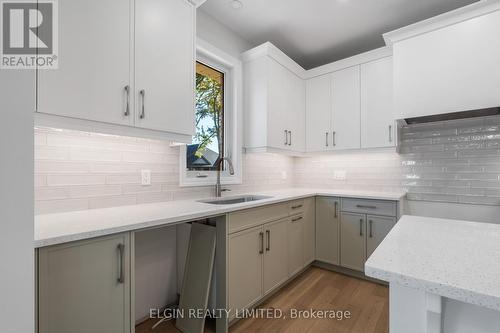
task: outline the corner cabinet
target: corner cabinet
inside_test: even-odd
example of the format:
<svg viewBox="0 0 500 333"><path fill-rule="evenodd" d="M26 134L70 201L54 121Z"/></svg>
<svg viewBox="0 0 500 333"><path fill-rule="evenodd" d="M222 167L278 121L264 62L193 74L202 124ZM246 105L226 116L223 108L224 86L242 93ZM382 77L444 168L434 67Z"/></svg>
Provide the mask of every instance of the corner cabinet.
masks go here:
<svg viewBox="0 0 500 333"><path fill-rule="evenodd" d="M194 77L195 55L195 6L187 0L132 0L66 0L59 3L60 45L59 66L58 70L39 70L37 78L37 123L51 121L77 128L113 128L113 133L133 134L132 130L139 128L157 132L180 141L190 142L194 129ZM55 120L49 116L59 116Z"/></svg>
<svg viewBox="0 0 500 333"><path fill-rule="evenodd" d="M307 151L312 152L349 149L360 149L360 111L359 66L353 66L336 72L309 79L306 85L306 101L307 109L306 113Z"/></svg>
<svg viewBox="0 0 500 333"><path fill-rule="evenodd" d="M243 54L244 66L245 125L245 147L250 150L283 152L292 154L305 152L305 82L299 73L304 70L294 63L290 65L292 61L269 42Z"/></svg>
<svg viewBox="0 0 500 333"><path fill-rule="evenodd" d="M390 231L395 225L397 221L398 211L398 202L392 201L364 199L345 198L341 200L340 239L340 266L358 271L364 271L364 266L365 262Z"/></svg>
<svg viewBox="0 0 500 333"><path fill-rule="evenodd" d="M393 109L392 57L388 56L372 61L340 69L333 72L313 77L307 80L306 85L306 152L315 152L367 148L392 147L396 145Z"/></svg>
<svg viewBox="0 0 500 333"><path fill-rule="evenodd" d="M363 272L365 262L390 231L396 224L399 214L399 201L349 198L323 197L316 197L316 260L321 263L342 267L354 271Z"/></svg>
<svg viewBox="0 0 500 333"><path fill-rule="evenodd" d="M38 251L38 333L92 332L121 333L131 333L130 320L131 313L130 272L130 248L128 233L112 236L42 248Z"/></svg>

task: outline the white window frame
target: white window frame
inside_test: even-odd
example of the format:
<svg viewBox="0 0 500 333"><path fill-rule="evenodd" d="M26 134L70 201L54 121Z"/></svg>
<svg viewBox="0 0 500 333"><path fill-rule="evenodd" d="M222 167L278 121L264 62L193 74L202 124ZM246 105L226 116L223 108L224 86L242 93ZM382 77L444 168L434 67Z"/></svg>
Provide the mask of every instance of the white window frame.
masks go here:
<svg viewBox="0 0 500 333"><path fill-rule="evenodd" d="M234 175L230 175L227 167L221 173L221 184L225 185L242 184L242 141L243 137L242 133L243 115L242 109L243 105L242 100L243 91L242 74L242 64L240 60L224 52L205 41L197 37L196 54L197 60L224 73L224 124L225 136L224 141L226 157L231 158L234 168ZM188 171L186 164L186 144L180 147L180 187L207 186L214 185L216 181L216 171Z"/></svg>

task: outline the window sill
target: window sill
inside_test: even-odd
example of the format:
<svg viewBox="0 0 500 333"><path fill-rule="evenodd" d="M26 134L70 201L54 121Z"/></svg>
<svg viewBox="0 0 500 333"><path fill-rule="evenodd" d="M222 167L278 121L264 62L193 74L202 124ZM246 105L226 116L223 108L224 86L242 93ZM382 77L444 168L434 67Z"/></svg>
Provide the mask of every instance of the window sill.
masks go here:
<svg viewBox="0 0 500 333"><path fill-rule="evenodd" d="M190 177L185 179L181 179L180 182L179 187L199 187L214 186L216 182L216 177L212 176L209 176L205 178L198 178ZM221 176L221 185L240 185L243 183L241 177L237 176Z"/></svg>

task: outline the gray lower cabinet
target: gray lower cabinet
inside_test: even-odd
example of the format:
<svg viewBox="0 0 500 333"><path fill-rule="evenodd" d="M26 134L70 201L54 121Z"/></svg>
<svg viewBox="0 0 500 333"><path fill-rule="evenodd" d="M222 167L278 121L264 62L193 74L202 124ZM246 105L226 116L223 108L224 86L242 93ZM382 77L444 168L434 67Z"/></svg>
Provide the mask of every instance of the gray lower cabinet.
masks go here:
<svg viewBox="0 0 500 333"><path fill-rule="evenodd" d="M304 232L303 230L304 238L304 265L308 265L315 260L315 251L316 235L315 226L316 222L315 209L315 198L309 198L304 200Z"/></svg>
<svg viewBox="0 0 500 333"><path fill-rule="evenodd" d="M381 216L367 215L367 231L366 254L366 258L369 258L370 256L377 247L394 226L396 223L396 217L385 217Z"/></svg>
<svg viewBox="0 0 500 333"><path fill-rule="evenodd" d="M398 203L394 201L366 199L344 198L341 202L341 233L340 237L341 247L341 256L340 265L344 267L359 271L364 271L364 263L391 230L397 222L398 208Z"/></svg>
<svg viewBox="0 0 500 333"><path fill-rule="evenodd" d="M229 235L228 253L229 259L228 267L229 289L229 303L230 309L237 310L248 308L266 294L270 292L287 280L288 276L287 249L287 226L290 219L287 218L276 221L267 223L263 225L238 232Z"/></svg>
<svg viewBox="0 0 500 333"><path fill-rule="evenodd" d="M335 265L340 265L340 246L339 242L340 224L340 199L335 197L316 197L316 246L316 259L323 262Z"/></svg>
<svg viewBox="0 0 500 333"><path fill-rule="evenodd" d="M298 215L290 218L287 231L288 235L288 275L291 276L299 272L304 266L304 224L304 215Z"/></svg>
<svg viewBox="0 0 500 333"><path fill-rule="evenodd" d="M291 277L300 271L314 260L315 240L315 198L307 198L279 204L246 210L229 214L228 257L228 290L229 308L233 310L230 319L234 319L235 310L247 309L278 288Z"/></svg>
<svg viewBox="0 0 500 333"><path fill-rule="evenodd" d="M288 276L287 253L287 231L288 219L284 219L264 225L265 246L264 253L264 262L263 281L264 295L270 292L287 280Z"/></svg>
<svg viewBox="0 0 500 333"><path fill-rule="evenodd" d="M342 212L341 215L341 258L340 262L341 266L354 270L363 271L366 255L366 244L365 240L366 228L366 215L362 214L348 213Z"/></svg>
<svg viewBox="0 0 500 333"><path fill-rule="evenodd" d="M264 234L262 225L246 230L229 235L228 250L228 255L229 259L228 266L229 298L229 308L233 310L231 314L234 315L234 311L246 308L250 306L262 297L263 267L262 262L262 258L264 251Z"/></svg>
<svg viewBox="0 0 500 333"><path fill-rule="evenodd" d="M39 249L38 256L38 305L39 333L131 333L130 306L130 247L129 234L117 235L53 246Z"/></svg>

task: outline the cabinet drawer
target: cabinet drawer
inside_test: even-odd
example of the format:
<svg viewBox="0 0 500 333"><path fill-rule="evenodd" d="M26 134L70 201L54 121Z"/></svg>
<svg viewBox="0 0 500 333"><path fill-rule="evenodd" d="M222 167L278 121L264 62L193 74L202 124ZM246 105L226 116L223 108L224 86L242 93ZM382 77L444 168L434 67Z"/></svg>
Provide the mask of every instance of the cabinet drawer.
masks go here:
<svg viewBox="0 0 500 333"><path fill-rule="evenodd" d="M291 201L289 203L289 211L290 215L294 215L304 213L305 201L304 199L299 199L301 200L297 200Z"/></svg>
<svg viewBox="0 0 500 333"><path fill-rule="evenodd" d="M378 200L360 199L348 199L342 199L342 203L341 205L342 211L357 213L369 214L389 216L396 216L397 212L397 203L393 201Z"/></svg>
<svg viewBox="0 0 500 333"><path fill-rule="evenodd" d="M283 203L281 204L273 205L254 208L233 213L229 214L229 233L233 233L242 230L286 217L289 215L289 203Z"/></svg>

